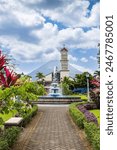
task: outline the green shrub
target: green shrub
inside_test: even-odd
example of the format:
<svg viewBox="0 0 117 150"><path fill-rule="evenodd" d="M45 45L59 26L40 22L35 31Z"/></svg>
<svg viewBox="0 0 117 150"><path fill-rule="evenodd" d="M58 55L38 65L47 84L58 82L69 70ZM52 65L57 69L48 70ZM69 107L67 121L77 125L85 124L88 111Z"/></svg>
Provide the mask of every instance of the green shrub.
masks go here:
<svg viewBox="0 0 117 150"><path fill-rule="evenodd" d="M8 140L6 140L2 138L0 138L0 150L8 150L9 148L7 141Z"/></svg>
<svg viewBox="0 0 117 150"><path fill-rule="evenodd" d="M99 127L95 124L91 122L90 123L86 121L84 114L77 108L77 106L85 103L86 102L82 102L78 103L72 103L69 108L69 111L71 116L73 120L77 125L79 127L83 129L83 127L87 136L87 138L92 145L94 150L99 150L100 148L100 131Z"/></svg>
<svg viewBox="0 0 117 150"><path fill-rule="evenodd" d="M80 128L84 128L84 124L85 118L84 114L79 110L77 109L76 105L78 105L78 103L75 103L73 104L71 104L69 108L69 111L71 116L74 121L79 127ZM83 104L81 103L79 103L79 104Z"/></svg>
<svg viewBox="0 0 117 150"><path fill-rule="evenodd" d="M17 138L20 132L20 128L18 127L13 127L9 128L4 130L6 131L2 132L4 133L0 135L0 150L9 150L12 145L13 145Z"/></svg>
<svg viewBox="0 0 117 150"><path fill-rule="evenodd" d="M17 138L20 132L20 128L18 127L14 127L6 129L3 137L4 137L5 141L7 141L9 147L11 147L13 145Z"/></svg>
<svg viewBox="0 0 117 150"><path fill-rule="evenodd" d="M23 116L23 122L22 126L24 126L25 127L31 120L34 115L36 115L36 114L38 110L38 106L36 105L34 105L31 110L31 111L25 114L23 114L22 118Z"/></svg>
<svg viewBox="0 0 117 150"><path fill-rule="evenodd" d="M89 123L85 122L84 125L85 132L87 136L87 138L90 142L92 145L94 149L95 150L99 150L100 148L100 131L98 126L97 128L97 125L93 123Z"/></svg>

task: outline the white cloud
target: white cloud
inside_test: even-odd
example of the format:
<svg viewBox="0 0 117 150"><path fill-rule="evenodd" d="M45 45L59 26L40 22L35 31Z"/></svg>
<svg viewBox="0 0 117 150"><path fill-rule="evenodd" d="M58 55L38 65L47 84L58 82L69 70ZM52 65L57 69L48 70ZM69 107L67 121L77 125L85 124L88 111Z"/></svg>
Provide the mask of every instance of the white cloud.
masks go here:
<svg viewBox="0 0 117 150"><path fill-rule="evenodd" d="M96 3L93 7L90 14L91 14L89 18L88 17L87 22L89 26L99 26L100 24L100 3Z"/></svg>
<svg viewBox="0 0 117 150"><path fill-rule="evenodd" d="M14 0L1 0L0 3L0 44L10 49L10 54L17 60L23 62L46 62L55 59L59 59L59 51L61 47L65 44L71 51L77 52L77 48L80 51L85 52L89 49L93 49L97 48L97 44L99 43L99 27L98 29L99 23L99 3L97 3L93 6L90 12L88 8L91 1L84 1L70 0L66 1L62 0L58 1L53 1L52 5L55 6L54 9L50 8L47 0L32 0L28 1L22 0L18 1ZM78 59L73 55L69 54L69 59L71 63L76 63ZM57 25L56 21L63 24L63 26L67 26L66 28L62 28ZM55 24L49 23L47 17L55 22ZM82 27L91 27L84 31ZM89 59L94 59L93 56ZM58 3L59 1L60 5L57 5Z"/></svg>
<svg viewBox="0 0 117 150"><path fill-rule="evenodd" d="M90 60L91 59L95 61L97 60L97 58L93 56L90 56Z"/></svg>
<svg viewBox="0 0 117 150"><path fill-rule="evenodd" d="M43 24L45 20L43 16L42 18L42 15L35 10L27 7L18 1L17 2L14 0L8 0L3 2L0 2L1 3L0 8L0 19L2 16L2 20L1 18L0 21L3 25L3 23L11 22L17 25L20 24L18 25L27 26L36 26L40 24Z"/></svg>
<svg viewBox="0 0 117 150"><path fill-rule="evenodd" d="M77 62L78 60L78 58L74 56L70 55L68 55L68 58L70 62Z"/></svg>
<svg viewBox="0 0 117 150"><path fill-rule="evenodd" d="M44 58L45 57L46 59L47 52L53 52L53 54L48 57L49 61L52 57L53 60L55 58L56 60L56 53L58 48L60 49L64 43L68 46L69 49L73 49L71 48L78 49L76 48L87 50L93 48L97 48L97 44L99 41L99 29L92 28L92 29L86 32L82 31L84 30L80 28L72 29L74 28L68 28L60 30L59 31L57 25L54 25L50 23L45 23L43 27L43 28L36 30L32 30L30 33L30 35L32 35L37 38L38 38L38 42L36 43L31 43L19 40L19 37L13 36L1 36L0 39L0 43L7 46L11 49L11 54L16 58L21 61L27 61L25 62L32 61L37 61ZM70 56L69 56L72 61L77 61L77 58Z"/></svg>
<svg viewBox="0 0 117 150"><path fill-rule="evenodd" d="M83 56L80 60L80 61L85 63L88 62L88 59L84 57Z"/></svg>
<svg viewBox="0 0 117 150"><path fill-rule="evenodd" d="M65 25L71 27L86 27L99 26L99 21L100 23L99 16L99 3L96 3L93 7L91 11L91 13L88 9L90 3L88 2L90 1L81 1L73 0L68 3L65 2L61 8L61 6L54 9L54 14L52 9L41 9L41 13L45 16L47 16L51 18L53 20L57 20L55 21L61 22Z"/></svg>

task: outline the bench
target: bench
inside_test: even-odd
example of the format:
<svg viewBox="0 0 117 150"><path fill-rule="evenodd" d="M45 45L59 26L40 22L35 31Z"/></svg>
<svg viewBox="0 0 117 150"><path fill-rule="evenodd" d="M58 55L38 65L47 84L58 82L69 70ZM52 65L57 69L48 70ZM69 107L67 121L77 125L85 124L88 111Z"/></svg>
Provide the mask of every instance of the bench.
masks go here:
<svg viewBox="0 0 117 150"><path fill-rule="evenodd" d="M10 118L10 119L6 121L4 125L5 125L5 129L6 128L14 126L18 126L21 127L22 125L23 118L21 117L14 117Z"/></svg>

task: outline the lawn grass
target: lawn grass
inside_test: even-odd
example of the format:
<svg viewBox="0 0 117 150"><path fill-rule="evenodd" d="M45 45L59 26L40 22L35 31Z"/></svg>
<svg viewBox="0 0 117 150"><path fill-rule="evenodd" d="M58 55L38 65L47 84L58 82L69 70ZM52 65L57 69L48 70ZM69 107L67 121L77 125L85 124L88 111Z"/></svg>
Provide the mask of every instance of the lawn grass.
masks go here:
<svg viewBox="0 0 117 150"><path fill-rule="evenodd" d="M79 94L80 98L83 100L87 101L87 99L88 99L86 94Z"/></svg>
<svg viewBox="0 0 117 150"><path fill-rule="evenodd" d="M93 109L95 110L91 110L89 111L95 115L97 119L99 124L100 124L100 110L98 109Z"/></svg>
<svg viewBox="0 0 117 150"><path fill-rule="evenodd" d="M14 110L8 113L9 114L4 114L0 113L0 117L4 120L2 121L6 121L15 115L17 112L18 111Z"/></svg>
<svg viewBox="0 0 117 150"><path fill-rule="evenodd" d="M76 97L80 97L82 100L87 101L87 99L88 99L86 94L74 94L70 96Z"/></svg>

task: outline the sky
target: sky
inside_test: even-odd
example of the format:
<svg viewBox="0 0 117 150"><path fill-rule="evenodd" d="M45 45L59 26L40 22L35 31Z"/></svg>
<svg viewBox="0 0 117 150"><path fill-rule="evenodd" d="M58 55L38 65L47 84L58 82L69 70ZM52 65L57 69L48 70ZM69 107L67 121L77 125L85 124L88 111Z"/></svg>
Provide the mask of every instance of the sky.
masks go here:
<svg viewBox="0 0 117 150"><path fill-rule="evenodd" d="M99 31L100 23L100 5L99 0L0 0L0 48L6 52L10 56L14 59L14 63L16 64L16 72L19 73L23 72L27 74L31 72L40 66L49 61L53 60L60 59L60 50L64 45L69 51L69 63L76 68L81 71L88 71L92 73L98 68L97 59L98 46L100 35L100 29Z"/></svg>

